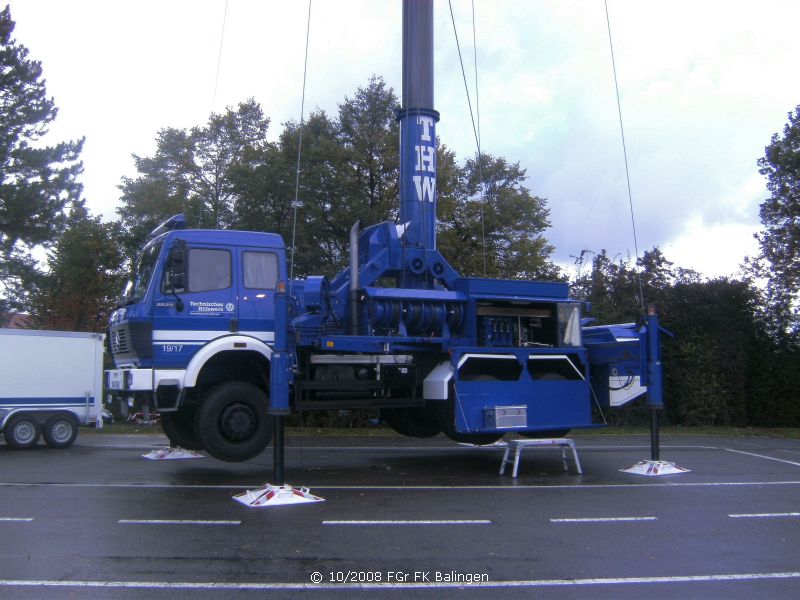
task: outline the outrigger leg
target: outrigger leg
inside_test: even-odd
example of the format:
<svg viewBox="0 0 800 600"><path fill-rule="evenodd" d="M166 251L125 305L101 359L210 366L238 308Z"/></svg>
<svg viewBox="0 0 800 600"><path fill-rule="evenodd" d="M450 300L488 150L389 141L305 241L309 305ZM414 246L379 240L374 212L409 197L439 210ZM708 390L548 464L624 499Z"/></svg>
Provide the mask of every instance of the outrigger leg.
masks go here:
<svg viewBox="0 0 800 600"><path fill-rule="evenodd" d="M267 483L264 487L247 491L232 498L248 507L265 507L292 504L308 503L324 501L324 499L310 493L308 488L295 488L285 483L284 458L284 415L276 415L274 432L273 473L275 485Z"/></svg>
<svg viewBox="0 0 800 600"><path fill-rule="evenodd" d="M649 305L647 314L645 326L640 329L640 336L642 351L641 380L642 384L647 386L647 392L648 404L651 410L650 434L651 438L651 459L647 461L641 461L629 468L620 470L624 472L648 476L653 476L684 473L690 470L675 465L675 463L660 460L659 421L659 411L663 409L663 396L660 341L660 332L664 331L659 324L657 312L654 305Z"/></svg>

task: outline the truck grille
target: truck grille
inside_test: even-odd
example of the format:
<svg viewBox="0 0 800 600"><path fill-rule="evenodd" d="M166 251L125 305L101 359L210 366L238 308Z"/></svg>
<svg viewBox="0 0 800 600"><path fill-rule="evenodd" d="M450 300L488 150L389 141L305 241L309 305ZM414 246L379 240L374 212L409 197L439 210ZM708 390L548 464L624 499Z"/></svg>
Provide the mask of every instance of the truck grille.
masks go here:
<svg viewBox="0 0 800 600"><path fill-rule="evenodd" d="M110 333L110 342L111 352L115 355L127 354L130 350L130 333L127 325L120 326L115 326Z"/></svg>
<svg viewBox="0 0 800 600"><path fill-rule="evenodd" d="M126 360L148 359L152 357L152 325L148 322L122 323L112 326L109 332L109 348L116 361Z"/></svg>

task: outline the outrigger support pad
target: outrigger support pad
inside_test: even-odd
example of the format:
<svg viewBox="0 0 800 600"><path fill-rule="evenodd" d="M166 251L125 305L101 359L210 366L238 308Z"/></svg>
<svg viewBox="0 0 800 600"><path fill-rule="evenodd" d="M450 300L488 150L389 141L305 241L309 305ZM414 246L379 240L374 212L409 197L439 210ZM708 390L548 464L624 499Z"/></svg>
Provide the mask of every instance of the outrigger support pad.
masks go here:
<svg viewBox="0 0 800 600"><path fill-rule="evenodd" d="M195 451L183 449L177 446L150 451L149 453L142 455L145 458L151 460L167 460L186 459L205 458L205 456Z"/></svg>
<svg viewBox="0 0 800 600"><path fill-rule="evenodd" d="M294 488L290 485L283 485L275 486L267 483L264 487L244 492L233 497L233 499L249 507L266 507L291 504L296 504L318 502L324 501L324 499L315 495L311 494L308 488Z"/></svg>
<svg viewBox="0 0 800 600"><path fill-rule="evenodd" d="M677 474L688 472L691 470L676 465L676 463L657 460L649 460L647 461L641 461L629 468L619 470L623 472L647 476L655 476Z"/></svg>

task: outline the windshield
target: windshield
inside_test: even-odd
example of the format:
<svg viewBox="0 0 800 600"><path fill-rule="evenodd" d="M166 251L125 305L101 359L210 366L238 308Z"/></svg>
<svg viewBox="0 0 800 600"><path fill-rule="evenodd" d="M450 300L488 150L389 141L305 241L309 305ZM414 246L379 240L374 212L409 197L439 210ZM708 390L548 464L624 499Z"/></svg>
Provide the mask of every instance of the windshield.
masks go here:
<svg viewBox="0 0 800 600"><path fill-rule="evenodd" d="M142 299L146 292L156 266L157 262L162 246L162 242L157 243L145 247L134 271L133 278L126 287L123 298L126 304L132 304Z"/></svg>

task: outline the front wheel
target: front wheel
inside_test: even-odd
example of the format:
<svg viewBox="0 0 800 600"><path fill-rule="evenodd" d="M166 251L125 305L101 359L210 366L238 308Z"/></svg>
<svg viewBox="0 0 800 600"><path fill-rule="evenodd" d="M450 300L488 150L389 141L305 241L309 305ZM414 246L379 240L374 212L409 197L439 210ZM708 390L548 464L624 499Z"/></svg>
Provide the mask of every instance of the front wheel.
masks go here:
<svg viewBox="0 0 800 600"><path fill-rule="evenodd" d="M169 412L161 413L161 426L163 431L170 441L170 444L188 450L204 450L203 446L195 430L194 421L194 411L186 411L185 408L175 412Z"/></svg>
<svg viewBox="0 0 800 600"><path fill-rule="evenodd" d="M260 454L271 441L273 433L273 419L268 413L268 396L263 390L249 383L237 381L231 381L216 386L209 392L196 411L194 428L204 449L215 458L231 462L246 461Z"/></svg>
<svg viewBox="0 0 800 600"><path fill-rule="evenodd" d="M29 416L24 414L20 414L9 419L4 430L7 444L10 449L18 450L31 448L35 447L41 434L41 428L35 417Z"/></svg>
<svg viewBox="0 0 800 600"><path fill-rule="evenodd" d="M64 414L50 417L46 422L43 431L43 436L46 444L52 448L62 449L71 446L77 437L79 424L77 419L71 414Z"/></svg>

